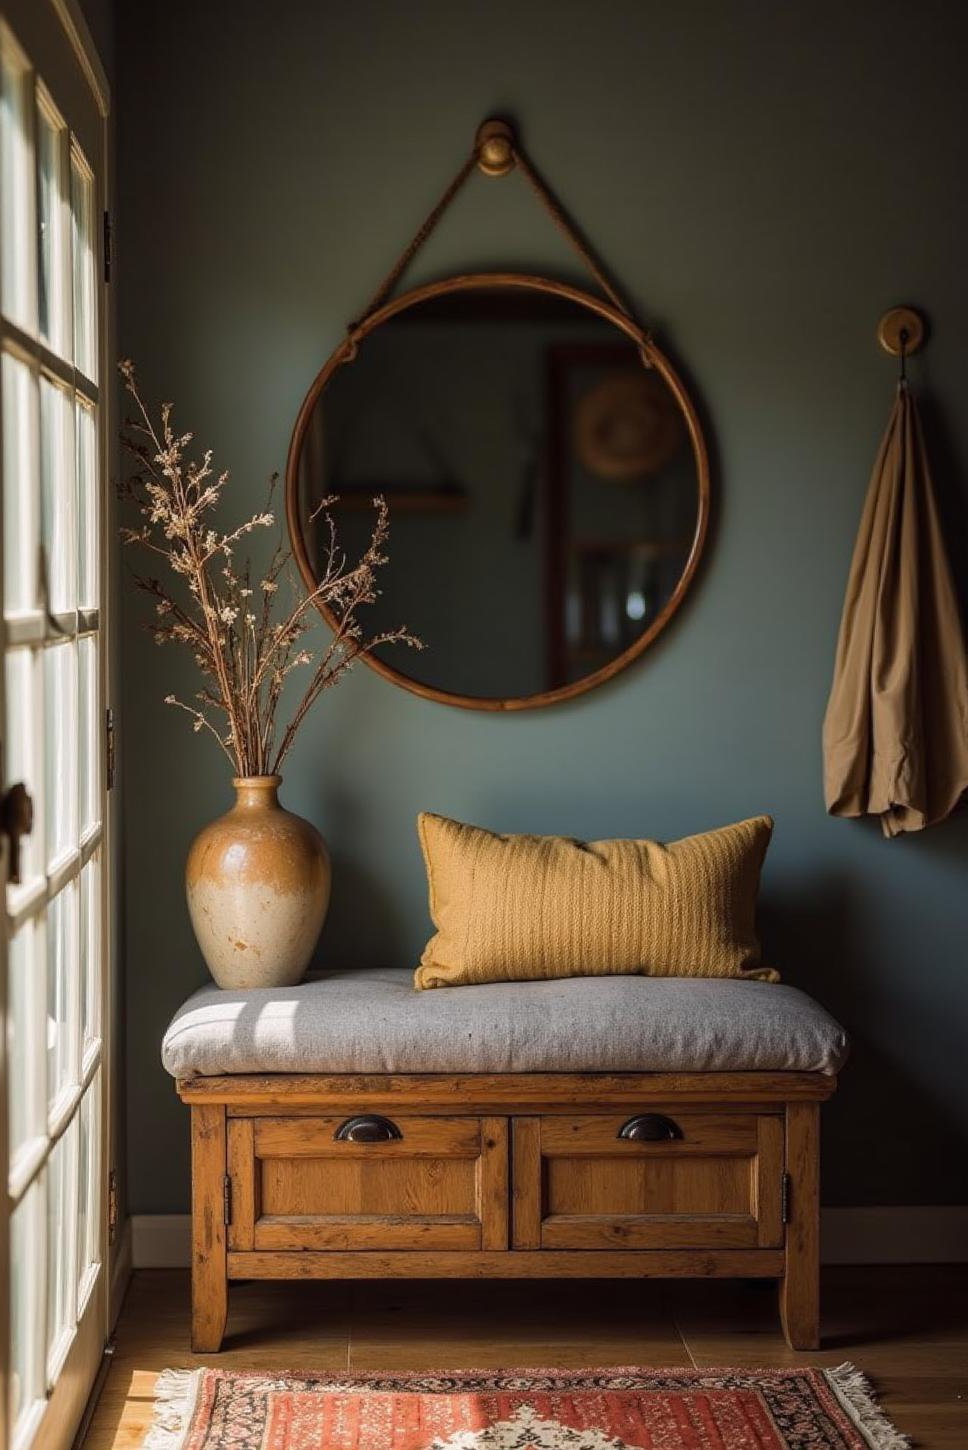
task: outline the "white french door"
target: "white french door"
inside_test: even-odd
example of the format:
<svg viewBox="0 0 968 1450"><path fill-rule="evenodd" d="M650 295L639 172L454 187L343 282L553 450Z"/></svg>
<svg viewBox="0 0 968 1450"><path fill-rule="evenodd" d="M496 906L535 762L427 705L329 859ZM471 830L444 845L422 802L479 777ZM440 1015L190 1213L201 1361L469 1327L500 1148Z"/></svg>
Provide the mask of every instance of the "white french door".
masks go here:
<svg viewBox="0 0 968 1450"><path fill-rule="evenodd" d="M2 759L0 775L8 835L0 989L6 1062L0 1132L8 1166L8 1190L0 1218L0 1265L7 1269L0 1324L7 1397L7 1444L14 1450L68 1445L96 1373L106 1336L106 1066L103 1055L107 945L104 744L105 658L104 519L105 515L104 310L98 239L103 206L106 96L70 0L0 0L0 468L2 472ZM32 830L17 840L32 807Z"/></svg>

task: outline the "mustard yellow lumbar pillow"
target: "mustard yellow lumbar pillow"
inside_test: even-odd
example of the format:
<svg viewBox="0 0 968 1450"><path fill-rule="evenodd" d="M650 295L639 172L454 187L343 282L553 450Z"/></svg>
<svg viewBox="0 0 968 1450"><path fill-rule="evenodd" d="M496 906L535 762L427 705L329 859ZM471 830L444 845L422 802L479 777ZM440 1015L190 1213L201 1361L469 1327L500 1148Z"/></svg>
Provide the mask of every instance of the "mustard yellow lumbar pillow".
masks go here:
<svg viewBox="0 0 968 1450"><path fill-rule="evenodd" d="M651 840L577 841L569 838L497 834L425 812L418 817L418 831L427 870L431 916L437 930L425 948L414 979L417 989L498 981L615 974L779 980L776 971L760 966L754 914L761 868L774 826L770 817L762 816L667 844Z"/></svg>

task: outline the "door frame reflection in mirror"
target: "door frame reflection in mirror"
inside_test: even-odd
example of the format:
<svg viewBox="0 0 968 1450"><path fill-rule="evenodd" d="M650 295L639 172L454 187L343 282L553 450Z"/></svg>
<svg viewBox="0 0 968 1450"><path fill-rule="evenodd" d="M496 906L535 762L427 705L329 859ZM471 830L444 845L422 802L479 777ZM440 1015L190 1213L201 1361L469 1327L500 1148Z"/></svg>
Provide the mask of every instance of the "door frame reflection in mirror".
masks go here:
<svg viewBox="0 0 968 1450"><path fill-rule="evenodd" d="M649 626L623 651L583 678L529 695L506 697L476 696L446 691L416 679L373 655L363 655L366 664L382 677L424 698L460 708L497 712L529 709L573 699L610 680L639 658L664 630L679 609L696 575L708 531L711 486L708 452L696 408L675 368L653 339L630 318L609 303L571 285L540 276L517 273L490 272L457 275L412 289L389 301L350 329L317 375L300 408L291 439L286 468L286 513L293 555L307 589L317 586L307 514L300 496L300 463L316 405L338 369L354 361L360 344L375 330L402 312L436 298L463 291L521 288L571 301L610 323L638 347L644 361L663 379L676 400L686 426L696 468L697 496L696 523L689 550L676 586ZM324 604L319 611L330 628L337 630L339 621Z"/></svg>

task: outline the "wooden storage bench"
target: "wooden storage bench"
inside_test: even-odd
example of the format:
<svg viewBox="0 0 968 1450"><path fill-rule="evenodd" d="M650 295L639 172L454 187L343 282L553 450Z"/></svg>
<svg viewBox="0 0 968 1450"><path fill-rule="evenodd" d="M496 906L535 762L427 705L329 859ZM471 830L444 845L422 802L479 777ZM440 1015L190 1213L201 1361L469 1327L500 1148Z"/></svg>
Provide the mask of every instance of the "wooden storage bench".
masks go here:
<svg viewBox="0 0 968 1450"><path fill-rule="evenodd" d="M794 993L832 1033L822 1070L668 1071L357 1072L213 1071L200 1047L206 1011L218 1017L224 1055L226 1013L236 1012L228 1060L276 1062L307 1051L299 1040L299 996L315 983L283 993L199 993L176 1018L166 1040L166 1065L197 1059L203 1069L177 1083L192 1116L193 1238L193 1349L218 1351L225 1331L230 1280L256 1278L737 1277L777 1279L784 1332L793 1348L817 1348L818 1342L818 1106L836 1087L832 1064L843 1058L843 1033L808 999ZM375 1007L354 1031L350 1060L372 1038L372 1055L390 1056L397 1022ZM492 992L490 987L415 994L419 1012L455 1012L462 992ZM744 1009L763 993L792 993L790 988L744 982L712 984L748 994ZM660 983L621 978L651 1001ZM440 1060L428 1017L426 1054ZM722 1052L723 1018L708 1029ZM680 1034L695 1055L695 1034L687 1023Z"/></svg>

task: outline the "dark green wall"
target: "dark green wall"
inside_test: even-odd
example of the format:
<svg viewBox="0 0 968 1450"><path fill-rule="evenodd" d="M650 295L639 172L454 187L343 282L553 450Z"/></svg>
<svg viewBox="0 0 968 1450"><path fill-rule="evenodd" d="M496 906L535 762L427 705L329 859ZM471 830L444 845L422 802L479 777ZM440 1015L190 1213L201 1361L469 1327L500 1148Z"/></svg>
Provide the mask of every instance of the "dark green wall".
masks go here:
<svg viewBox="0 0 968 1450"><path fill-rule="evenodd" d="M283 465L294 415L309 382L465 154L480 118L505 110L640 309L692 373L718 452L718 510L706 568L682 616L650 656L616 683L568 707L498 719L424 703L361 669L318 707L290 760L283 797L322 828L335 856L334 901L321 952L326 962L412 962L428 930L413 816L424 807L503 830L673 837L767 810L778 822L762 892L768 958L842 1017L856 1036L856 1056L827 1115L826 1198L835 1204L968 1202L963 1028L968 1007L968 817L911 839L885 842L875 826L826 819L821 802L819 736L848 561L870 465L892 396L892 366L874 346L874 325L885 306L910 299L928 311L935 335L913 374L932 402L938 468L953 544L963 560L968 422L964 10L946 3L655 3L651 0L325 3L147 0L119 7L119 276L122 342L152 394L176 399L181 418L234 469L240 513L255 506L265 474ZM133 603L124 624L124 741L130 1162L134 1212L181 1211L188 1205L187 1118L157 1060L168 1015L205 976L182 905L181 870L191 835L229 802L226 772L216 753L160 701L186 671L137 632ZM515 264L575 277L572 261L519 178L474 182L412 272L414 281L469 266Z"/></svg>

